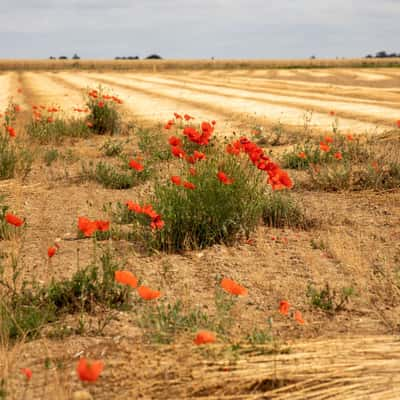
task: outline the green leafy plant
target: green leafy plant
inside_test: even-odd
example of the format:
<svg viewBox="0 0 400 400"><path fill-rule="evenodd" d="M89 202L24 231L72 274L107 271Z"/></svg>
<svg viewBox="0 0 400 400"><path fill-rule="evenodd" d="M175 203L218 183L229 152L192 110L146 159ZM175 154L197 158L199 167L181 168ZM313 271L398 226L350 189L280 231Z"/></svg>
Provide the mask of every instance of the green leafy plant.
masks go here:
<svg viewBox="0 0 400 400"><path fill-rule="evenodd" d="M310 226L312 222L306 219L303 211L300 207L298 203L294 200L289 192L274 191L266 195L262 218L265 224L272 227L294 227L305 228Z"/></svg>
<svg viewBox="0 0 400 400"><path fill-rule="evenodd" d="M47 144L52 143L57 144L62 142L64 138L87 138L90 134L90 130L83 119L70 118L66 119L59 115L54 116L51 113L50 116L43 115L41 119L32 118L31 122L26 127L26 131L29 137L42 144Z"/></svg>
<svg viewBox="0 0 400 400"><path fill-rule="evenodd" d="M344 287L339 291L330 287L328 283L326 283L325 287L321 289L317 289L311 284L308 286L306 294L310 301L310 303L313 307L318 308L328 313L333 314L338 312L344 310L346 306L349 302L351 298L355 295L355 291L353 287Z"/></svg>
<svg viewBox="0 0 400 400"><path fill-rule="evenodd" d="M79 269L71 278L58 281L53 279L48 285L40 285L35 282L23 281L21 290L17 291L17 282L19 275L18 269L14 264L13 271L13 284L4 281L4 274L0 282L0 286L8 295L2 297L0 304L0 336L12 339L23 337L34 338L38 336L45 325L51 322L57 322L64 316L68 314L85 313L93 313L99 306L109 310L129 307L130 299L130 294L128 290L115 282L114 276L115 272L119 268L110 251L105 251L100 257L99 262L94 262L83 269ZM99 328L101 331L110 320L107 316L100 322Z"/></svg>
<svg viewBox="0 0 400 400"><path fill-rule="evenodd" d="M108 94L103 87L99 86L98 89L90 90L87 95L86 104L89 110L89 113L86 120L87 124L94 133L102 135L107 133L112 135L120 132L121 126L121 120L117 105L121 103L121 100L114 96Z"/></svg>
<svg viewBox="0 0 400 400"><path fill-rule="evenodd" d="M131 188L147 180L152 175L152 170L150 167L146 167L143 171L137 171L128 167L127 168L127 163L117 166L101 161L94 166L92 162L87 165L82 165L82 175L87 179L92 180L97 182L106 188L122 190Z"/></svg>

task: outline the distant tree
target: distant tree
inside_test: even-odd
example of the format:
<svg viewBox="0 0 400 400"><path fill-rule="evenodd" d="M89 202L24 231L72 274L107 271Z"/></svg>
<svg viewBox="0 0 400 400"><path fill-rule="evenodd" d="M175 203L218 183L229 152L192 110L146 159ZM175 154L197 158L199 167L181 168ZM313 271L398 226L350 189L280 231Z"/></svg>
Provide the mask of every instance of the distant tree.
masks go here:
<svg viewBox="0 0 400 400"><path fill-rule="evenodd" d="M152 54L148 56L147 55L146 59L156 59L160 60L163 58L157 54Z"/></svg>
<svg viewBox="0 0 400 400"><path fill-rule="evenodd" d="M56 60L56 57L52 56L50 56L49 59L52 60Z"/></svg>
<svg viewBox="0 0 400 400"><path fill-rule="evenodd" d="M375 57L378 58L385 58L389 56L387 54L386 51L380 51L378 52L377 52Z"/></svg>
<svg viewBox="0 0 400 400"><path fill-rule="evenodd" d="M80 57L75 53L72 58L74 60L80 60Z"/></svg>
<svg viewBox="0 0 400 400"><path fill-rule="evenodd" d="M59 56L59 60L67 60L68 58L69 57L63 56Z"/></svg>
<svg viewBox="0 0 400 400"><path fill-rule="evenodd" d="M368 54L365 58L370 59L374 57L370 54Z"/></svg>
<svg viewBox="0 0 400 400"><path fill-rule="evenodd" d="M137 56L130 56L126 58L129 60L137 60L140 58Z"/></svg>
<svg viewBox="0 0 400 400"><path fill-rule="evenodd" d="M312 60L316 59L316 57L317 56L313 55L309 58Z"/></svg>
<svg viewBox="0 0 400 400"><path fill-rule="evenodd" d="M122 57L117 56L113 59L118 60L122 59L120 58Z"/></svg>

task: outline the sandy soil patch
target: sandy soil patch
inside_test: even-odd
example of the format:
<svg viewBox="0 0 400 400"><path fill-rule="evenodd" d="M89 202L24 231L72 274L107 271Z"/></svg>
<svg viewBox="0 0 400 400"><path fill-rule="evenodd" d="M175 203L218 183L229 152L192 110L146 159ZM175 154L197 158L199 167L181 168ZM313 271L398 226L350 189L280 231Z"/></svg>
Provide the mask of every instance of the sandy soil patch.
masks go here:
<svg viewBox="0 0 400 400"><path fill-rule="evenodd" d="M67 116L77 115L73 110L75 107L82 108L84 107L84 101L83 92L86 87L82 86L81 90L73 90L69 87L53 80L52 78L53 74L40 72L25 72L23 77L27 85L28 90L33 99L34 98L36 105L40 104L47 105L56 105L60 107Z"/></svg>
<svg viewBox="0 0 400 400"><path fill-rule="evenodd" d="M110 84L108 80L106 84L101 79L110 79L111 74L91 74L87 75L79 74L62 73L62 78L77 87L84 87L88 86L95 87L101 84L110 88L123 99L125 108L130 117L142 122L152 122L163 123L172 118L175 111L182 114L187 113L193 116L198 120L211 120L215 119L218 123L218 130L224 134L231 133L234 129L234 124L229 118L216 112L210 112L202 108L196 107L185 101L185 98L162 98L156 90L149 93L144 93L116 85ZM113 78L112 82L123 84L127 83L126 79Z"/></svg>
<svg viewBox="0 0 400 400"><path fill-rule="evenodd" d="M309 99L305 105L304 100L294 97L265 94L236 89L221 88L217 90L211 85L186 84L182 85L176 84L176 90L162 87L158 82L168 85L168 81L158 78L149 78L139 74L135 80L135 75L129 75L133 78L129 81L129 85L149 90L156 90L160 93L178 93L185 97L218 105L223 104L234 112L254 113L265 118L293 125L298 125L302 123L304 117L304 113L308 110L319 109L313 116L313 123L325 129L332 124L332 117L319 112L322 108L327 115L330 110L343 111L348 113L356 120L358 115L368 117L372 115L381 116L383 111L387 111L388 117L396 118L398 113L392 110L377 106L367 105L354 105L332 101L328 103ZM342 126L345 129L368 131L375 131L375 124L366 124L346 118L341 120ZM110 74L109 79L116 83L122 83L123 79Z"/></svg>
<svg viewBox="0 0 400 400"><path fill-rule="evenodd" d="M250 78L233 78L235 79L228 78L196 77L186 75L184 77L172 74L166 74L161 77L184 83L186 82L198 84L211 84L215 87L223 87L239 89L245 88L252 91L287 95L293 97L298 97L306 99L329 100L353 103L361 103L388 106L389 107L400 108L400 96L395 93L382 92L378 90L364 90L366 91L339 88L332 85L328 87L321 89L309 86L307 87L301 85L299 86L290 81L286 81L283 83L270 80L269 83L261 84Z"/></svg>
<svg viewBox="0 0 400 400"><path fill-rule="evenodd" d="M2 73L4 74L0 74L0 113L4 112L7 106L8 102L10 96L14 94L14 89L12 86L11 81L13 73Z"/></svg>

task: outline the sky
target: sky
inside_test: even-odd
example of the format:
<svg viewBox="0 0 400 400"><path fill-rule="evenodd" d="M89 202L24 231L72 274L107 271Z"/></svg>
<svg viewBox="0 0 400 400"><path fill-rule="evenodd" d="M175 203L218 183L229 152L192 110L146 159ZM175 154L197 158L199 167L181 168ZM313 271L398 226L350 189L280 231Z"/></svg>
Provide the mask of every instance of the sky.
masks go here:
<svg viewBox="0 0 400 400"><path fill-rule="evenodd" d="M360 57L383 50L400 53L400 0L106 0L0 0L0 58L45 58L64 55L70 57L76 52L83 59L106 59L118 56L138 56L142 58L154 53L168 59L214 58L222 59L309 58L312 54L319 58Z"/></svg>

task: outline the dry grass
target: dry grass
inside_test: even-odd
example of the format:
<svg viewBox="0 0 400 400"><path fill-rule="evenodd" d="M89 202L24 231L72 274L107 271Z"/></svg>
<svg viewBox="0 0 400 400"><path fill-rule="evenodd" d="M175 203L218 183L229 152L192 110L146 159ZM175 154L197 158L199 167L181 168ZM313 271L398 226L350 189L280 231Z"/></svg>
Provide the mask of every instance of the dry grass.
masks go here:
<svg viewBox="0 0 400 400"><path fill-rule="evenodd" d="M290 346L290 354L263 354L269 348L242 348L239 352L242 356L235 364L224 361L197 361L184 365L185 373L179 370L174 373L179 376L179 380L164 380L147 382L145 391L152 398L161 398L174 399L183 398L215 400L220 399L238 400L243 399L274 399L278 400L329 399L351 400L372 398L385 400L397 398L400 388L400 343L396 337L376 336L372 337L358 337L296 343ZM117 399L130 397L127 393ZM165 351L164 357L172 356ZM131 395L137 394L135 389Z"/></svg>
<svg viewBox="0 0 400 400"><path fill-rule="evenodd" d="M268 346L243 346L236 350L217 345L204 349L194 348L190 345L177 345L154 348L140 346L127 340L118 343L110 338L81 343L86 353L97 354L113 352L114 360L109 361L99 383L86 387L97 400L109 399L120 400L135 398L157 399L254 400L268 399L279 400L325 399L356 400L372 399L385 400L396 400L400 389L400 342L396 336L356 336L347 338L298 341L279 348ZM7 354L8 360L4 358L4 353L0 354L0 365L3 375L8 378L9 400L20 400L22 392L28 399L69 399L72 392L83 388L72 376L79 351L72 355L78 347L68 339L64 346L69 347L68 356L62 355L54 343L43 341L37 344L35 353L42 352L31 367L36 373L30 385L22 385L17 366L28 346L19 345ZM43 368L47 358L49 367L39 378L38 371Z"/></svg>
<svg viewBox="0 0 400 400"><path fill-rule="evenodd" d="M30 59L24 60L12 59L10 60L4 59L0 61L0 70L59 70L72 69L95 70L145 70L160 71L182 69L191 70L212 69L221 70L244 69L263 69L296 68L327 68L346 67L353 68L400 67L400 58L391 58L389 59L344 59L340 60L336 59L312 59L254 60L206 60L202 59L198 60L193 59L187 60L34 60Z"/></svg>

